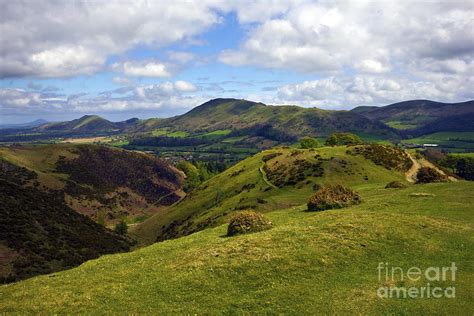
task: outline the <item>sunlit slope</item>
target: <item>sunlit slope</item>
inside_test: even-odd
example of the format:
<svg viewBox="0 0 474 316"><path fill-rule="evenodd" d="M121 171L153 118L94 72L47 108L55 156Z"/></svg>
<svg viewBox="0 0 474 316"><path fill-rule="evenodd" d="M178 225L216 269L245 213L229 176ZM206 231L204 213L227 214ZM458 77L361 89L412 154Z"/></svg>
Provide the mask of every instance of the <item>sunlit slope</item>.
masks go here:
<svg viewBox="0 0 474 316"><path fill-rule="evenodd" d="M183 178L182 173L166 161L159 159L153 155L104 146L77 144L48 144L50 145L0 147L0 160L5 160L17 166L26 168L38 174L39 190L58 190L63 193L66 203L77 212L88 216L96 221L108 224L117 222L121 219L132 221L139 217L158 212L161 206L172 204L182 196L181 185Z"/></svg>
<svg viewBox="0 0 474 316"><path fill-rule="evenodd" d="M474 183L462 182L414 185L404 189L386 189L375 183L359 188L364 202L351 208L314 213L304 212L304 206L268 213L275 227L264 232L225 238L226 226L205 230L189 236L156 244L131 253L105 256L74 269L0 287L0 312L43 313L244 313L345 314L349 313L372 314L470 314L474 307L473 225ZM407 269L413 265L424 269L431 266L443 267L455 262L458 269L456 276L456 299L381 299L375 294L378 287L388 285L378 279L377 266L380 261ZM406 286L427 286L425 280L406 284ZM421 192L433 194L425 198L409 196ZM446 283L432 282L431 286L450 286Z"/></svg>
<svg viewBox="0 0 474 316"><path fill-rule="evenodd" d="M338 183L357 188L369 186L376 184L383 185L391 181L404 179L403 172L396 170L389 170L361 156L347 153L354 148L343 147L326 147L313 150L299 150L287 148L279 148L262 152L241 162L204 183L180 202L132 229L131 234L142 244L149 244L159 240L167 239L189 234L196 231L223 223L231 213L243 209L254 209L265 212L276 210L306 203L318 184Z"/></svg>

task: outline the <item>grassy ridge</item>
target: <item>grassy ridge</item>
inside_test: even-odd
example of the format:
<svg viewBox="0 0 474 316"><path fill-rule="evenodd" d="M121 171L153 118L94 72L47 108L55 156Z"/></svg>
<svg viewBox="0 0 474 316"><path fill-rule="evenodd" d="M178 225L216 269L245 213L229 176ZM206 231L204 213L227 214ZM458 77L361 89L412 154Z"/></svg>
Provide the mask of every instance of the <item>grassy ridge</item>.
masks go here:
<svg viewBox="0 0 474 316"><path fill-rule="evenodd" d="M304 205L268 214L275 227L267 231L230 238L224 236L227 227L222 226L185 237L156 244L131 253L105 256L71 270L0 287L0 312L39 313L226 313L254 312L259 313L353 313L355 306L360 314L469 314L473 309L474 277L473 254L470 249L474 249L473 230L474 215L472 211L474 183L462 182L414 185L404 189L386 189L374 183L359 187L364 203L350 208L314 213L304 212ZM458 267L455 299L381 299L376 296L376 289L385 283L378 280L377 266L380 261L407 269L411 267L446 266L455 261ZM410 197L410 193L425 192L433 195L425 198ZM422 286L427 285L422 281L405 286ZM433 281L432 286L448 286Z"/></svg>
<svg viewBox="0 0 474 316"><path fill-rule="evenodd" d="M377 165L361 156L348 154L346 146L318 148L316 151L279 148L265 151L244 160L220 174L205 182L178 204L169 208L150 218L141 224L133 228L131 235L138 240L140 244L150 244L158 240L180 236L225 222L229 215L239 209L254 209L265 212L289 207L306 203L312 193L314 184L340 183L357 188L377 183L383 185L391 181L404 179L404 175L400 171L389 170ZM266 174L262 174L264 167L263 157L273 153L281 153L266 163L272 171L277 172L283 169L288 183L291 174L300 174L292 168L302 161L307 161L312 164L321 161L321 167L324 171L323 176L315 176L305 172L302 178L297 178L295 185L287 185L277 188L265 181ZM306 166L300 164L304 171ZM315 156L320 155L320 159Z"/></svg>

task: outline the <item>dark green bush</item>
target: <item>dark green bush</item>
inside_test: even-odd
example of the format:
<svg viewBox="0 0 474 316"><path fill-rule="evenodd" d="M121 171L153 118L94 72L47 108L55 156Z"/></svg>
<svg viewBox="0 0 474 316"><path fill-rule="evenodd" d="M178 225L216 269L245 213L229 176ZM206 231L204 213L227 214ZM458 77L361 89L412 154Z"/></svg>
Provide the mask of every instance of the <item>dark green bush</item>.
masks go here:
<svg viewBox="0 0 474 316"><path fill-rule="evenodd" d="M320 147L320 144L318 140L314 138L310 137L304 137L299 141L301 149L310 149Z"/></svg>
<svg viewBox="0 0 474 316"><path fill-rule="evenodd" d="M252 211L244 211L240 212L232 217L229 223L227 233L228 236L233 236L235 235L262 231L271 228L272 224L270 220L263 215L259 213Z"/></svg>
<svg viewBox="0 0 474 316"><path fill-rule="evenodd" d="M447 179L445 175L443 175L436 170L432 168L428 167L424 167L420 168L417 174L417 179L416 183L423 183L442 182L447 181Z"/></svg>
<svg viewBox="0 0 474 316"><path fill-rule="evenodd" d="M406 184L400 181L392 181L388 183L385 187L386 188L406 188L407 186Z"/></svg>
<svg viewBox="0 0 474 316"><path fill-rule="evenodd" d="M124 236L126 235L128 231L128 227L127 223L123 220L120 221L120 222L115 225L115 227L114 231L118 234Z"/></svg>
<svg viewBox="0 0 474 316"><path fill-rule="evenodd" d="M334 209L346 207L352 205L359 204L361 201L359 194L351 189L340 185L327 185L319 188L316 192L310 199L307 205L309 211L320 211L330 209Z"/></svg>
<svg viewBox="0 0 474 316"><path fill-rule="evenodd" d="M329 136L325 143L328 146L349 145L354 145L363 144L363 142L357 135L350 133L346 133L341 132L337 133L334 133Z"/></svg>

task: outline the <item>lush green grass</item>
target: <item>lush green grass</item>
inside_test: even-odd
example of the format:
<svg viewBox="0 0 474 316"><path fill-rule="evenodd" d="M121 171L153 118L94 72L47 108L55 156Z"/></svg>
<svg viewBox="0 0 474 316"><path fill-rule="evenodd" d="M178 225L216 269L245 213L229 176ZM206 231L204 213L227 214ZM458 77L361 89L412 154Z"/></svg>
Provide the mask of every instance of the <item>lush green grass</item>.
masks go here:
<svg viewBox="0 0 474 316"><path fill-rule="evenodd" d="M312 193L314 184L339 183L356 188L370 184L377 184L384 185L391 181L397 180L404 181L404 175L400 172L388 170L360 156L355 156L345 153L349 149L344 146L338 147L323 147L316 150L298 150L298 155L292 155L293 149L278 148L262 152L252 157L247 158L229 169L205 182L180 203L171 207L148 219L131 230L132 236L137 239L141 245L153 243L159 235L167 235L168 227L164 227L174 222L179 223L173 227L173 235L182 235L200 228L212 226L224 222L231 213L243 208L252 208L265 212L306 203ZM271 164L277 163L282 166L293 166L297 160L305 160L316 162L315 155L319 154L325 160L322 165L325 174L321 177L308 176L296 185L286 186L282 188L275 188L268 185L262 176L261 168L263 164L262 157L273 152L279 152L283 154L271 160ZM350 162L348 169L343 168L342 160Z"/></svg>
<svg viewBox="0 0 474 316"><path fill-rule="evenodd" d="M470 153L454 153L452 154L456 156L467 157L474 158L474 152Z"/></svg>
<svg viewBox="0 0 474 316"><path fill-rule="evenodd" d="M404 122L400 121L387 121L384 123L391 127L397 129L402 130L416 128L417 126L417 125Z"/></svg>
<svg viewBox="0 0 474 316"><path fill-rule="evenodd" d="M434 143L439 144L443 148L454 151L463 149L474 150L474 132L439 132L415 138L402 140L403 143L415 144Z"/></svg>
<svg viewBox="0 0 474 316"><path fill-rule="evenodd" d="M74 269L0 287L0 312L35 313L184 313L188 314L243 313L332 314L470 314L474 308L473 221L474 183L462 182L414 185L404 189L386 189L375 183L359 186L364 203L350 208L313 213L305 212L305 206L299 206L267 214L275 227L267 231L234 237L225 237L226 225L210 229L185 237L156 244L131 253L105 256ZM393 284L378 279L377 267L380 262L388 262L390 266L399 266L406 270L413 266L421 268L449 266L454 261L458 269L455 282L431 282L431 286L456 286L456 298L381 299L377 297L376 290L381 286L426 286L426 280ZM410 197L410 193L428 192L435 196L424 198Z"/></svg>
<svg viewBox="0 0 474 316"><path fill-rule="evenodd" d="M184 131L170 131L169 129L165 128L159 128L161 129L156 129L151 132L152 136L158 137L156 136L178 137L181 138L189 136L188 135L188 133Z"/></svg>
<svg viewBox="0 0 474 316"><path fill-rule="evenodd" d="M227 135L233 131L229 129L224 129L222 130L214 130L214 131L203 134L200 134L199 137L221 137Z"/></svg>

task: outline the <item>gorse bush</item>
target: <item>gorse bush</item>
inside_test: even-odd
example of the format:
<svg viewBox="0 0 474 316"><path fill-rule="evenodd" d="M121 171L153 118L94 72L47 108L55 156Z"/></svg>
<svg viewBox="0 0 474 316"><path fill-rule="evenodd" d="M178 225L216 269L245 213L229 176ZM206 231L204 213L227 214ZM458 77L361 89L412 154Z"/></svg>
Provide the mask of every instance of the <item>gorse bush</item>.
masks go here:
<svg viewBox="0 0 474 316"><path fill-rule="evenodd" d="M442 182L447 181L447 177L436 170L432 168L428 167L424 167L420 168L417 174L417 179L416 183L423 183Z"/></svg>
<svg viewBox="0 0 474 316"><path fill-rule="evenodd" d="M407 186L406 184L400 181L392 181L388 183L385 187L386 188L406 188Z"/></svg>
<svg viewBox="0 0 474 316"><path fill-rule="evenodd" d="M259 213L252 211L244 211L240 212L232 217L229 223L227 233L228 236L233 236L235 235L262 231L271 228L272 224L270 220L263 215Z"/></svg>
<svg viewBox="0 0 474 316"><path fill-rule="evenodd" d="M320 211L330 209L334 209L346 207L352 205L359 204L361 201L359 194L351 189L340 185L327 185L321 187L316 192L310 199L307 205L309 211Z"/></svg>
<svg viewBox="0 0 474 316"><path fill-rule="evenodd" d="M303 137L299 142L301 148L304 149L308 149L320 147L320 144L318 140L314 138L310 137Z"/></svg>
<svg viewBox="0 0 474 316"><path fill-rule="evenodd" d="M354 145L363 144L363 142L357 135L350 133L345 133L342 132L338 133L334 133L329 136L325 143L328 146L349 145Z"/></svg>

